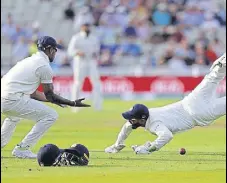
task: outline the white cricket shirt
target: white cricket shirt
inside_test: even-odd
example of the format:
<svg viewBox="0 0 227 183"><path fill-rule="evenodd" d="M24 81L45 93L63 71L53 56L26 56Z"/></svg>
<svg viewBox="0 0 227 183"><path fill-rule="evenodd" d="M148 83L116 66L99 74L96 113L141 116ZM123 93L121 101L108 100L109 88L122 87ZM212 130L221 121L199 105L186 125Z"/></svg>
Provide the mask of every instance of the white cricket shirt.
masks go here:
<svg viewBox="0 0 227 183"><path fill-rule="evenodd" d="M69 56L77 60L81 60L83 62L87 62L87 63L92 61L92 56L95 52L97 55L100 49L100 44L96 36L94 36L91 32L87 37L85 33L86 32L80 32L76 34L71 38L68 48L68 50L67 52ZM84 53L85 55L84 57L80 57L75 54L79 51L80 51Z"/></svg>
<svg viewBox="0 0 227 183"><path fill-rule="evenodd" d="M53 78L52 70L49 63L49 58L44 52L40 51L35 54L34 54L30 57L24 59L24 60L20 61L13 67L2 77L1 82L1 98L14 99L18 99L18 97L22 94L29 95L35 92L41 83L52 83L52 76Z"/></svg>
<svg viewBox="0 0 227 183"><path fill-rule="evenodd" d="M149 111L149 117L146 123L146 124L145 128L150 131L152 132L155 131L154 127L155 128L152 124L158 122L162 123L163 124L173 133L181 132L192 128L195 126L195 123L193 119L189 114L186 110L185 112L182 102L183 101L181 101L161 107L155 108L150 108Z"/></svg>

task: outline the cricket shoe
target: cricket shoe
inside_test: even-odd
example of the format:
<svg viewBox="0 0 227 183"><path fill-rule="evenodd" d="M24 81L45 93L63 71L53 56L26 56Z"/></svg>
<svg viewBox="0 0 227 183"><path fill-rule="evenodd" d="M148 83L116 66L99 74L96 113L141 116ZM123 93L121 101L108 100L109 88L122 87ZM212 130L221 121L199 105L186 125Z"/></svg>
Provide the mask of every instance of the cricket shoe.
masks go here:
<svg viewBox="0 0 227 183"><path fill-rule="evenodd" d="M19 146L17 146L13 149L12 154L12 155L18 158L27 159L36 159L37 157L37 155L31 152L32 151L27 148L23 148Z"/></svg>
<svg viewBox="0 0 227 183"><path fill-rule="evenodd" d="M122 150L122 149L126 146L122 144L116 145L114 143L114 145L107 147L105 150L106 153L117 153Z"/></svg>
<svg viewBox="0 0 227 183"><path fill-rule="evenodd" d="M225 53L215 61L212 65L210 69L210 72L212 70L217 66L221 68L224 67L226 67L226 53Z"/></svg>

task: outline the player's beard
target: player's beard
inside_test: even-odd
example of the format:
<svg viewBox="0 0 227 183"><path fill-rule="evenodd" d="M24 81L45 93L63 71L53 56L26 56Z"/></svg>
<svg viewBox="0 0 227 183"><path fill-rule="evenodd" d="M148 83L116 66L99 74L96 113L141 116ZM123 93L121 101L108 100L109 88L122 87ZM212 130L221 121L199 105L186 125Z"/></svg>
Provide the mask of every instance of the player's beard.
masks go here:
<svg viewBox="0 0 227 183"><path fill-rule="evenodd" d="M90 30L84 30L86 31L82 31L84 32L86 37L88 37L90 33Z"/></svg>

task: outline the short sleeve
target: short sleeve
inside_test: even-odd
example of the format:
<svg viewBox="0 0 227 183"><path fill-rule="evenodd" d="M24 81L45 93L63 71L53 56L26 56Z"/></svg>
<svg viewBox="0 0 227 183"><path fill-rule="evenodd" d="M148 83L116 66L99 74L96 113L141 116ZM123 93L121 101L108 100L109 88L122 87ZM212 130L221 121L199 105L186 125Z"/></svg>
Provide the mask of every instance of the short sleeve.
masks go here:
<svg viewBox="0 0 227 183"><path fill-rule="evenodd" d="M36 70L36 74L38 78L39 77L40 78L40 82L43 83L48 83L46 84L54 82L53 81L53 74L51 68L48 66L43 66L39 68Z"/></svg>

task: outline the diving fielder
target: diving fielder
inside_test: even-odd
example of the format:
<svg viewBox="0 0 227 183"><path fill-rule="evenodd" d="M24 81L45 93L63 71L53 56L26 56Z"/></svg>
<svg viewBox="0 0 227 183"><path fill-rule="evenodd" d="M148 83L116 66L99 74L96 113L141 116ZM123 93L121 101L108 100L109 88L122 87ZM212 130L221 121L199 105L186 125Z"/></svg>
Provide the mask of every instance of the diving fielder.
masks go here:
<svg viewBox="0 0 227 183"><path fill-rule="evenodd" d="M111 146L106 148L105 151L107 153L116 153L120 151L125 147L124 142L127 137L128 137L132 130L139 127L143 127L151 133L157 136L156 140L152 142L148 141L143 145L133 145L132 148L136 154L149 154L160 149L172 140L173 134L191 129L197 126L206 126L210 125L213 121L226 114L226 96L219 98L218 99L215 95L218 84L225 78L226 74L226 53L219 58L215 61L211 67L210 71L199 85L187 96L183 100L163 107L153 108L148 109L144 104L138 104L134 105L132 109L122 114L122 115L127 121L121 130L115 143Z"/></svg>
<svg viewBox="0 0 227 183"><path fill-rule="evenodd" d="M89 105L82 103L82 99L71 101L61 97L53 92L52 71L50 64L54 59L58 47L59 49L63 46L57 44L54 38L47 36L39 38L37 45L39 51L31 56L19 62L5 74L1 80L1 113L6 116L6 117L1 128L1 148L7 145L20 119L27 119L36 122L32 129L24 138L21 143L16 146L12 152L13 155L19 158L35 158L38 156L30 151L30 147L34 146L43 135L52 125L57 120L58 116L56 111L39 101L50 102L61 106L66 105L74 107L89 107ZM44 93L36 91L40 84L42 84Z"/></svg>
<svg viewBox="0 0 227 183"><path fill-rule="evenodd" d="M102 106L101 86L100 79L100 74L99 76L97 61L100 49L100 44L97 38L97 37L92 34L90 29L90 25L86 23L83 23L80 28L80 32L74 35L70 41L68 48L68 54L72 59L73 57L73 65L74 79L72 91L72 99L76 99L79 95L80 91L82 90L82 86L85 78L88 76L90 76L93 88L93 104L95 109L97 110L101 110Z"/></svg>

